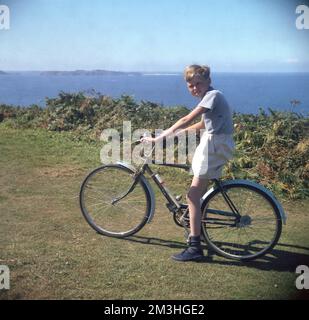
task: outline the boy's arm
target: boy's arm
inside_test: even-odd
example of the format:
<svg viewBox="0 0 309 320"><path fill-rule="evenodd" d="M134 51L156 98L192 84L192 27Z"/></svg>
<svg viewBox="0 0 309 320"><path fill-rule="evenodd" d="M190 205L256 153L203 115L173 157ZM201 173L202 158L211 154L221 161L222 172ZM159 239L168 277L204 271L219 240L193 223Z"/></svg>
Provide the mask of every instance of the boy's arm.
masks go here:
<svg viewBox="0 0 309 320"><path fill-rule="evenodd" d="M180 119L173 125L168 129L164 131L160 134L160 136L154 138L150 137L144 137L140 140L142 141L155 142L160 140L174 133L178 132L183 129L188 127L191 122L199 116L200 116L205 112L205 108L203 107L197 106L196 108L192 110L189 114L185 116Z"/></svg>
<svg viewBox="0 0 309 320"><path fill-rule="evenodd" d="M184 133L184 132L193 130L197 131L203 129L205 129L205 123L203 118L202 117L201 121L193 125L183 129L178 132L178 134Z"/></svg>

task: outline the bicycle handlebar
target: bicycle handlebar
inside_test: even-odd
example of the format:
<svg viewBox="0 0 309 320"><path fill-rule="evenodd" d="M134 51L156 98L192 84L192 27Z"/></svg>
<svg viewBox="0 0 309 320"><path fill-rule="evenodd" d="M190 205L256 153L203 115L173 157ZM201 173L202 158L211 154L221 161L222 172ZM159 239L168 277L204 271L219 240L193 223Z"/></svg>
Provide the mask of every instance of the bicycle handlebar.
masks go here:
<svg viewBox="0 0 309 320"><path fill-rule="evenodd" d="M178 168L182 169L186 171L190 171L191 167L191 166L186 164L182 164L162 163L163 164L159 163L157 165L165 166L170 167ZM147 156L144 153L143 147L140 151L140 156L145 162L150 158L155 147L155 145ZM137 145L143 143L147 143L140 140L136 140L131 143L133 145ZM150 160L152 164L156 164L154 160ZM140 139L143 137L142 135Z"/></svg>

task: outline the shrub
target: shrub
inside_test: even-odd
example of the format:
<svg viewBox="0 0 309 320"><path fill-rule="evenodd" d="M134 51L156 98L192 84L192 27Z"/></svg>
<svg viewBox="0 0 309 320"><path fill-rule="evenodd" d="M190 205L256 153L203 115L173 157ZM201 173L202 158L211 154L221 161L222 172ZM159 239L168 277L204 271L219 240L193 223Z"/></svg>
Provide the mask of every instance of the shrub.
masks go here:
<svg viewBox="0 0 309 320"><path fill-rule="evenodd" d="M291 112L279 112L271 110L267 113L261 108L258 114L234 114L234 137L236 144L235 158L225 167L225 174L227 178L243 178L256 180L276 192L291 198L300 198L309 196L309 117ZM131 121L132 131L138 128L153 129L163 129L170 126L181 117L188 113L189 109L181 106L170 108L147 101L136 102L131 96L123 96L117 99L98 94L89 97L82 93L67 93L61 92L58 97L46 100L46 109L35 105L25 108L4 105L0 105L0 120L10 126L21 128L35 128L39 127L54 131L72 131L74 139L83 140L89 142L97 140L103 129L111 128L117 129L122 134L123 121Z"/></svg>

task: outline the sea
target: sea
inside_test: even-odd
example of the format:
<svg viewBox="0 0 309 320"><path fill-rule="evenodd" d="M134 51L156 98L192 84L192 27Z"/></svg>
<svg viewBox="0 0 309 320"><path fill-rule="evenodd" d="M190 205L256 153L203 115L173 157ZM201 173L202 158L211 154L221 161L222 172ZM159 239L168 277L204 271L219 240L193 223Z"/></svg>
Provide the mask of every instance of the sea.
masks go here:
<svg viewBox="0 0 309 320"><path fill-rule="evenodd" d="M197 105L198 100L190 95L187 89L186 84L181 73L149 73L110 75L56 75L37 72L10 72L0 75L0 104L4 104L27 107L35 104L43 107L46 106L46 98L54 98L61 92L67 92L71 93L81 91L87 94L91 95L95 92L117 98L123 95L131 95L137 102L144 101L150 101L163 105L164 107L185 106L191 109ZM268 112L269 108L281 111L291 111L306 115L309 115L309 73L212 73L212 87L223 92L233 111L240 113L258 113L260 108Z"/></svg>

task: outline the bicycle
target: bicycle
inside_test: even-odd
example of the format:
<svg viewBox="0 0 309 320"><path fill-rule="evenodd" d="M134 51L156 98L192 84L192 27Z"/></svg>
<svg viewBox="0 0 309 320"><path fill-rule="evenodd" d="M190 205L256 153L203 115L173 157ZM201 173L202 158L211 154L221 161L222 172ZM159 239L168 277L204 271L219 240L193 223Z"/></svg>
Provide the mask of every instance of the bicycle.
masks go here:
<svg viewBox="0 0 309 320"><path fill-rule="evenodd" d="M286 224L286 215L281 205L272 193L263 186L252 181L239 179L222 181L214 179L214 184L201 199L201 232L208 247L218 254L226 258L245 261L259 258L272 250L279 240L282 229L282 223ZM181 197L173 194L164 183L159 174L153 171L148 164L150 155L142 156L142 164L138 167L122 162L100 166L88 174L81 185L80 194L80 205L83 216L91 227L102 235L121 238L132 236L143 228L146 224L151 222L155 213L155 197L154 192L145 175L149 175L167 200L166 206L172 214L176 224L188 230L189 224L188 205L180 202ZM178 164L160 164L160 165L183 169L189 171L191 166ZM151 159L152 164L156 163Z"/></svg>

